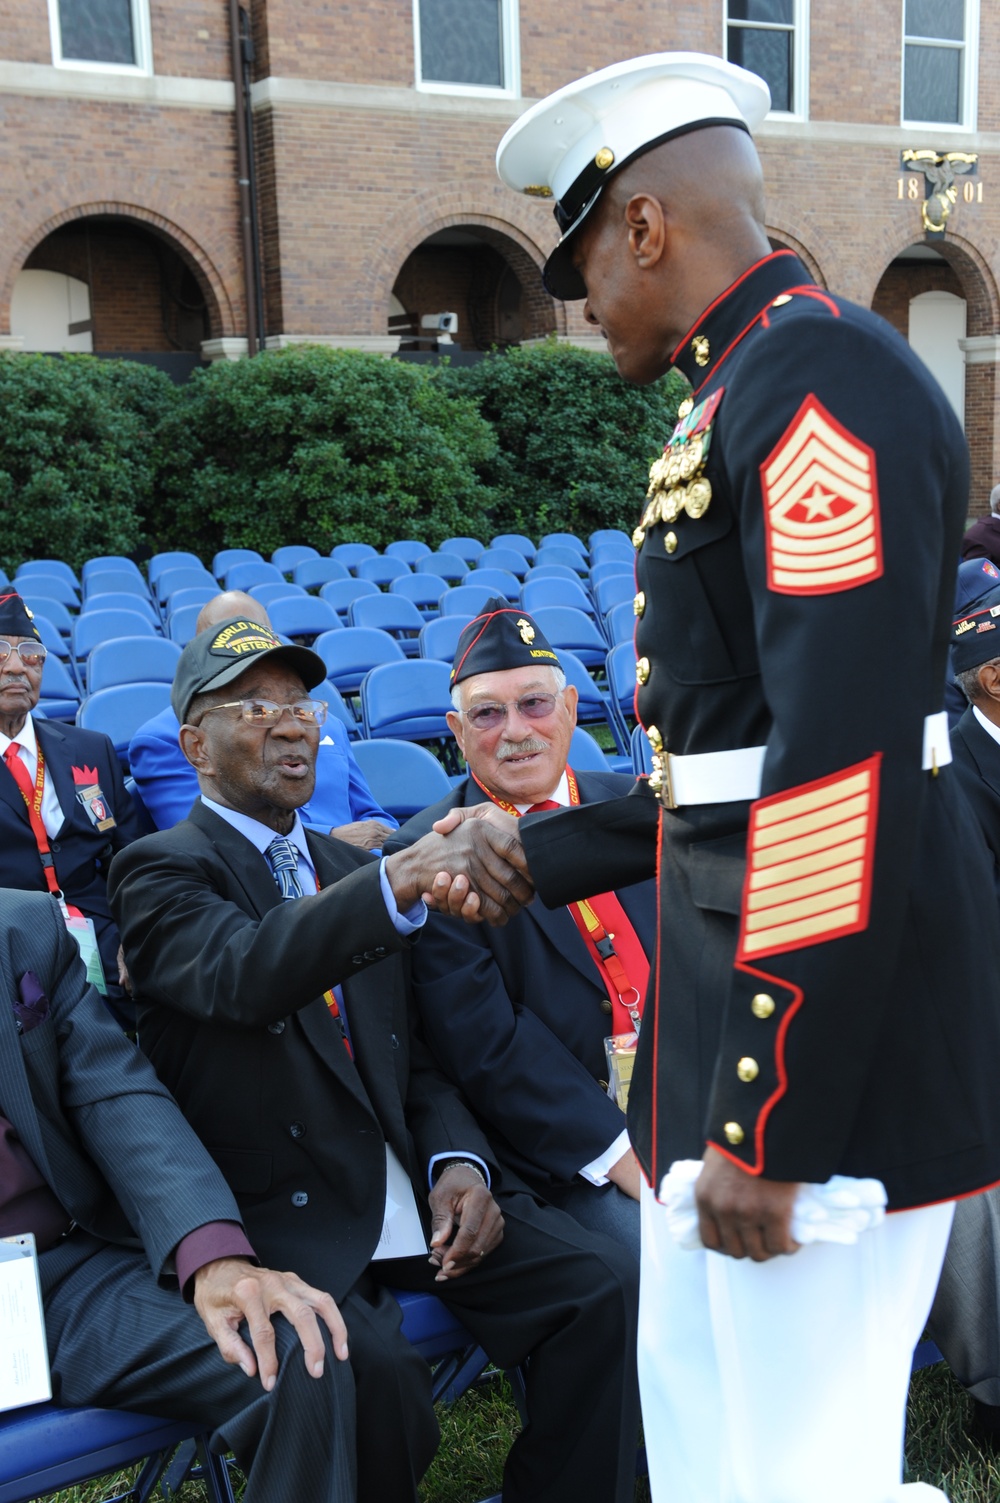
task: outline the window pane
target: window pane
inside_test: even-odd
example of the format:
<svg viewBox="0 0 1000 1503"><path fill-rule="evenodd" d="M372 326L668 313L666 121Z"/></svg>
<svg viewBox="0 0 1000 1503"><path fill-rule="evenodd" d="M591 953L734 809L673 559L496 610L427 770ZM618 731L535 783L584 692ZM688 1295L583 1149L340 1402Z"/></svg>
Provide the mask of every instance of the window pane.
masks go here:
<svg viewBox="0 0 1000 1503"><path fill-rule="evenodd" d="M420 0L421 75L424 81L503 87L500 0Z"/></svg>
<svg viewBox="0 0 1000 1503"><path fill-rule="evenodd" d="M905 31L907 35L957 40L964 40L964 0L906 0Z"/></svg>
<svg viewBox="0 0 1000 1503"><path fill-rule="evenodd" d="M130 0L59 0L60 27L63 57L69 59L134 65L135 59Z"/></svg>
<svg viewBox="0 0 1000 1503"><path fill-rule="evenodd" d="M908 120L959 124L960 120L960 89L962 53L960 49L913 45L907 45L905 49L904 118Z"/></svg>
<svg viewBox="0 0 1000 1503"><path fill-rule="evenodd" d="M793 9L795 0L729 0L728 13L729 20L741 20L757 22L777 23L791 25L794 19Z"/></svg>
<svg viewBox="0 0 1000 1503"><path fill-rule="evenodd" d="M730 26L728 30L728 60L761 76L769 85L773 110L792 111L792 31L766 31Z"/></svg>

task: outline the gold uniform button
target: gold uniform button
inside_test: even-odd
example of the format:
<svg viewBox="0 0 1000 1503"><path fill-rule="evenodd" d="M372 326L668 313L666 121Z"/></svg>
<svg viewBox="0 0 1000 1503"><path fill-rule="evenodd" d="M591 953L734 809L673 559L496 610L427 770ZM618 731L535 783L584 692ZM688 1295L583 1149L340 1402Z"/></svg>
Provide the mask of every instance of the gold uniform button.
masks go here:
<svg viewBox="0 0 1000 1503"><path fill-rule="evenodd" d="M678 544L678 540L676 535L672 530L666 534L664 541L664 546L667 553L672 554L676 551Z"/></svg>
<svg viewBox="0 0 1000 1503"><path fill-rule="evenodd" d="M751 1057L743 1057L738 1061L737 1068L737 1075L741 1082L748 1083L752 1082L759 1075L759 1067L757 1062Z"/></svg>
<svg viewBox="0 0 1000 1503"><path fill-rule="evenodd" d="M601 1079L598 1082L599 1087L603 1090L607 1091L609 1083L607 1080Z"/></svg>
<svg viewBox="0 0 1000 1503"><path fill-rule="evenodd" d="M645 531L641 525L632 533L632 544L635 549L641 549L645 536Z"/></svg>
<svg viewBox="0 0 1000 1503"><path fill-rule="evenodd" d="M777 308L785 305L792 301L792 296L789 294L781 294L773 300L771 306Z"/></svg>
<svg viewBox="0 0 1000 1503"><path fill-rule="evenodd" d="M615 160L614 152L609 148L604 146L597 151L594 160L598 170L605 171L613 165Z"/></svg>
<svg viewBox="0 0 1000 1503"><path fill-rule="evenodd" d="M603 1013L610 1014L612 1011L612 1002L608 999L601 1000L600 1007Z"/></svg>
<svg viewBox="0 0 1000 1503"><path fill-rule="evenodd" d="M729 1122L724 1125L724 1134L727 1140L731 1145L736 1146L740 1145L743 1141L745 1136L744 1131L738 1122Z"/></svg>
<svg viewBox="0 0 1000 1503"><path fill-rule="evenodd" d="M645 685L649 679L650 673L650 664L649 659L645 657L638 658L636 666L636 680L639 685Z"/></svg>
<svg viewBox="0 0 1000 1503"><path fill-rule="evenodd" d="M633 603L634 613L637 618L641 618L644 614L646 602L644 591L640 591L635 595Z"/></svg>
<svg viewBox="0 0 1000 1503"><path fill-rule="evenodd" d="M759 1019L766 1019L773 1015L776 1005L773 997L765 993L760 993L753 996L751 1003L751 1010L754 1016Z"/></svg>
<svg viewBox="0 0 1000 1503"><path fill-rule="evenodd" d="M651 724L646 730L646 735L653 753L661 753L664 745L662 735L658 728L655 724Z"/></svg>

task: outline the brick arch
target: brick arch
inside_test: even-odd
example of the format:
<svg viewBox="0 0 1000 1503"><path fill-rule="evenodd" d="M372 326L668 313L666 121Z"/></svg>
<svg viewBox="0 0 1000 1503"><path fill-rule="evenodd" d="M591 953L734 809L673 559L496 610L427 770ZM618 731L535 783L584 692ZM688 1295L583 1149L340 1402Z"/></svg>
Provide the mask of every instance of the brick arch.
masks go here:
<svg viewBox="0 0 1000 1503"><path fill-rule="evenodd" d="M137 205L115 201L97 201L65 208L48 218L21 240L11 257L0 292L0 327L9 332L11 299L15 279L30 255L49 235L65 225L98 216L115 218L130 221L151 231L180 255L195 276L208 308L211 338L237 333L233 310L223 279L205 250L182 228L160 214Z"/></svg>
<svg viewBox="0 0 1000 1503"><path fill-rule="evenodd" d="M534 309L543 310L548 326L565 335L566 317L564 305L551 299L541 285L541 268L548 252L542 248L531 233L508 217L509 210L519 204L510 191L498 185L494 192L471 193L460 187L443 192L428 189L411 197L384 225L380 248L368 259L361 285L361 306L357 309L358 327L374 334L384 334L392 290L400 270L411 253L433 234L449 228L460 228L476 235L500 254L517 274Z"/></svg>
<svg viewBox="0 0 1000 1503"><path fill-rule="evenodd" d="M806 267L812 277L820 287L827 289L829 284L816 257L798 236L783 226L767 224L766 232L773 245L776 241L780 246L794 251Z"/></svg>
<svg viewBox="0 0 1000 1503"><path fill-rule="evenodd" d="M969 336L1000 333L1000 293L988 259L966 238L949 232L944 239L930 242L952 269L957 277L968 306ZM871 305L880 284L891 264L912 245L921 243L921 236L914 234L912 224L897 232L885 258L871 283L866 302Z"/></svg>

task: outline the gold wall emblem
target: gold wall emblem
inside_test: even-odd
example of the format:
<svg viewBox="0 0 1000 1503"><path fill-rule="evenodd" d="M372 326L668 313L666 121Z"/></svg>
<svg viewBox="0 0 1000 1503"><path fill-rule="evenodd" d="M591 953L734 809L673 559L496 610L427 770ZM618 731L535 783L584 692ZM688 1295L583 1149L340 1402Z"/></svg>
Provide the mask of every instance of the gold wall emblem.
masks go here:
<svg viewBox="0 0 1000 1503"><path fill-rule="evenodd" d="M926 238L939 239L944 237L948 219L958 200L958 187L955 181L956 175L976 175L978 171L978 154L957 151L938 153L931 149L904 149L901 154L901 165L923 174L926 180L926 196L921 205L921 219Z"/></svg>

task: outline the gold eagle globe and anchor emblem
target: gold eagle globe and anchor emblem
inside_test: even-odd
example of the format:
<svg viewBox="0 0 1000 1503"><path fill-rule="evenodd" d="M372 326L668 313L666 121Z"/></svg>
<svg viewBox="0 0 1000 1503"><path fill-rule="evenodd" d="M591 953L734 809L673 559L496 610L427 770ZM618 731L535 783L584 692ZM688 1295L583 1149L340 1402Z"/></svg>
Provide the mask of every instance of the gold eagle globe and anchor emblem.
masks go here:
<svg viewBox="0 0 1000 1503"><path fill-rule="evenodd" d="M519 634L523 643L530 646L535 637L535 630L531 623L525 618L521 616L516 623L519 630Z"/></svg>

